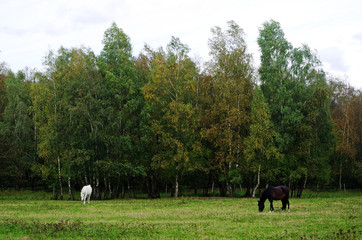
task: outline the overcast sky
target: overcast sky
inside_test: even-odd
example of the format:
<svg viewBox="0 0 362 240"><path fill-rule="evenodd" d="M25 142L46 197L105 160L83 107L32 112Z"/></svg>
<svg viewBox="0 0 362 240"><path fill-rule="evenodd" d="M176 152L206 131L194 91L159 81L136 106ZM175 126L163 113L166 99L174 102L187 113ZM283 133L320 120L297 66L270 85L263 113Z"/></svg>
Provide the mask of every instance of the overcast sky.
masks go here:
<svg viewBox="0 0 362 240"><path fill-rule="evenodd" d="M100 0L0 0L0 62L6 62L11 69L15 71L28 67L42 70L42 60L49 50L57 50L60 46L69 47L78 47L83 46L90 47L97 55L101 50L104 31L114 22L130 37L133 48L133 54L137 55L142 50L145 42L153 48L167 45L172 36L179 37L181 41L191 47L191 57L196 56L204 61L208 61L208 40L211 36L210 29L216 25L226 29L226 21L233 20L245 31L249 52L253 54L255 65L259 65L259 51L257 43L258 32L263 22L273 19L280 22L286 38L295 47L305 44L317 51L325 70L331 74L348 80L351 85L362 90L362 0L356 0L302 0L298 1L278 0L175 0Z"/></svg>

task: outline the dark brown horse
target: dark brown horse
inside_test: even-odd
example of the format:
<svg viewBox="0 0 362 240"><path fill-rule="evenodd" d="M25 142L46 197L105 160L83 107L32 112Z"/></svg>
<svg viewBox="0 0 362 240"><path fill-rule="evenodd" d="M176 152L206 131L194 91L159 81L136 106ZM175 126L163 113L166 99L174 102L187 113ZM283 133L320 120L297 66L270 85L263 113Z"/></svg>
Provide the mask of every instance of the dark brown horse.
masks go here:
<svg viewBox="0 0 362 240"><path fill-rule="evenodd" d="M259 202L258 200L259 212L263 211L265 206L264 203L265 202L267 198L268 199L270 203L270 211L274 211L273 204L273 200L281 200L282 202L282 210L286 210L286 204L288 204L288 212L289 210L289 188L285 186L280 186L272 187L274 186L269 186L261 195Z"/></svg>

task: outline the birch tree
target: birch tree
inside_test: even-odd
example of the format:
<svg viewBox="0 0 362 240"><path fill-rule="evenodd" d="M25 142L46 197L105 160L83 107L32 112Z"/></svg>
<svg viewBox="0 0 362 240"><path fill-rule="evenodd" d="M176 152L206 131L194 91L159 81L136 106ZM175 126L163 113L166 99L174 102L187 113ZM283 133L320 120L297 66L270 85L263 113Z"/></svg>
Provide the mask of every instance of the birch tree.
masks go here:
<svg viewBox="0 0 362 240"><path fill-rule="evenodd" d="M152 159L152 164L154 168L166 169L172 172L174 177L174 185L175 197L178 198L180 178L185 170L192 170L193 166L190 154L193 151L198 151L198 147L197 135L195 131L197 124L197 115L194 106L195 102L196 90L195 86L197 73L196 65L188 56L189 49L186 45L182 44L178 38L172 37L165 53L162 49L155 51L148 51L152 58L151 72L152 76L148 83L144 86L143 93L151 109L152 115L150 122L154 140L153 141L156 145L155 153Z"/></svg>
<svg viewBox="0 0 362 240"><path fill-rule="evenodd" d="M214 101L209 112L211 120L203 131L203 136L211 142L215 148L215 166L217 166L220 172L219 179L221 183L222 196L226 194L226 189L232 196L234 192L234 184L241 182L240 170L243 157L243 150L245 147L245 140L249 133L250 115L251 103L253 88L253 72L251 55L247 51L247 47L244 38L244 32L235 22L229 21L227 30L223 31L219 26L212 29L213 36L209 41L211 61L207 65L207 71L209 76L211 76L215 90Z"/></svg>
<svg viewBox="0 0 362 240"><path fill-rule="evenodd" d="M143 124L141 116L144 101L141 90L142 85L144 84L137 74L132 55L132 48L129 37L114 22L105 32L103 40L103 48L97 62L101 74L104 80L104 86L106 89L105 102L106 108L104 113L106 118L103 130L103 136L106 142L106 151L107 159L103 162L98 163L97 166L112 166L115 171L113 176L104 176L108 184L111 193L111 181L114 185L113 196L117 195L117 189L120 189L120 181L127 185L130 195L130 185L132 177L144 174L141 158L141 152L145 143L140 140L141 136L139 126ZM101 168L100 170L109 175L109 168Z"/></svg>
<svg viewBox="0 0 362 240"><path fill-rule="evenodd" d="M361 136L356 129L360 129L361 117L361 112L358 106L361 106L361 94L359 91L355 91L352 87L338 80L331 83L334 91L333 100L331 104L332 113L334 125L334 131L337 136L337 146L335 150L335 158L338 162L337 172L339 189L344 188L345 178L348 178L345 172L349 172L351 176L355 175L349 170L355 170L357 173L361 171L360 162L358 159L358 145L361 141Z"/></svg>
<svg viewBox="0 0 362 240"><path fill-rule="evenodd" d="M256 86L257 89L254 92L253 99L251 105L251 117L250 134L246 140L246 146L244 151L246 162L246 168L257 174L257 183L253 190L252 197L255 197L256 192L260 185L261 169L267 176L271 175L277 171L276 166L279 166L276 162L280 161L280 154L277 149L275 140L278 136L274 129L273 122L271 121L270 112L261 90Z"/></svg>
<svg viewBox="0 0 362 240"><path fill-rule="evenodd" d="M279 181L292 185L292 195L294 189L299 188L298 195L300 195L306 184L308 176L316 178L325 183L322 179L327 179L329 166L328 158L333 146L332 126L328 108L329 102L329 91L326 82L326 76L316 55L307 45L295 49L286 39L279 23L272 20L264 23L259 35L258 42L261 52L261 65L259 69L261 86L271 112L271 117L278 135L277 144L279 151L283 154L283 158L278 168L282 174Z"/></svg>

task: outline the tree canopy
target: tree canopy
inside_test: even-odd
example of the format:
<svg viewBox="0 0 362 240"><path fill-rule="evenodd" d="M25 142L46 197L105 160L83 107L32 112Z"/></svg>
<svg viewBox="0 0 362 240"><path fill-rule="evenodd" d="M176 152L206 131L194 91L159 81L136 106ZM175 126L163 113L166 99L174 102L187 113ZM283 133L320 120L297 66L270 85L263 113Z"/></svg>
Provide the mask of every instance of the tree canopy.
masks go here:
<svg viewBox="0 0 362 240"><path fill-rule="evenodd" d="M306 187L362 187L362 172L361 153L362 99L360 90L356 90L340 79L331 77L325 72L316 52L305 45L294 47L287 39L279 23L270 19L259 28L258 44L261 52L260 64L255 64L246 44L244 31L236 22L228 21L226 29L213 27L209 41L210 59L201 67L190 55L190 48L177 37L172 37L166 47L155 50L147 45L138 56L132 55L131 39L114 22L104 33L103 48L98 55L88 48L61 48L56 51L50 51L44 59L44 72L26 69L14 74L4 63L0 63L0 188L34 188L41 187L53 191L55 199L63 199L68 189L68 199L73 199L73 190L80 190L82 185L91 184L94 188L94 198L101 199L135 196L136 192L145 192L149 198L157 198L164 192L176 197L186 190L202 190L204 195L210 195L217 187L221 196L235 196L236 190L243 186L245 196L256 195L257 189L269 185L283 184L291 187L293 194L300 196Z"/></svg>

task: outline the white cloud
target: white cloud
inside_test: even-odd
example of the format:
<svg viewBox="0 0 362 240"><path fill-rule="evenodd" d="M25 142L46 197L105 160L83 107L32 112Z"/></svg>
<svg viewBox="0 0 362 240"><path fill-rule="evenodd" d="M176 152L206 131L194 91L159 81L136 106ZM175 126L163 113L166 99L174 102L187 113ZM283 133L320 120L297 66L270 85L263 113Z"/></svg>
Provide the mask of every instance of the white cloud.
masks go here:
<svg viewBox="0 0 362 240"><path fill-rule="evenodd" d="M17 1L7 0L2 2L0 10L0 61L5 61L15 70L21 69L26 66L40 68L43 57L50 48L56 50L62 45L66 47L77 47L81 45L89 46L97 53L101 51L103 34L113 20L129 35L134 49L133 53L137 55L146 43L155 48L166 45L172 36L180 37L181 41L191 47L193 54L201 56L206 61L208 57L208 40L211 36L210 29L215 25L225 28L227 21L233 20L244 29L249 50L254 56L257 66L259 59L259 51L256 41L259 34L258 30L263 22L272 19L280 22L287 39L296 47L304 43L317 50L320 54L328 71L335 71L339 74L344 74L348 75L352 85L362 88L362 73L359 69L359 62L362 56L362 34L360 30L362 23L362 0L328 1L324 0L318 1L313 0L299 1L268 0L250 1L226 0L222 1L188 0L125 0L121 1L113 0L104 0L100 1L90 0L56 0L52 1L42 0Z"/></svg>
<svg viewBox="0 0 362 240"><path fill-rule="evenodd" d="M357 33L353 36L355 40L359 41L361 45L362 43L362 32L358 32L360 33Z"/></svg>
<svg viewBox="0 0 362 240"><path fill-rule="evenodd" d="M320 52L320 56L323 62L329 64L329 67L333 70L339 72L347 72L348 68L349 68L346 64L343 58L343 52L340 48L336 47L329 47L331 48L326 48L321 50Z"/></svg>

